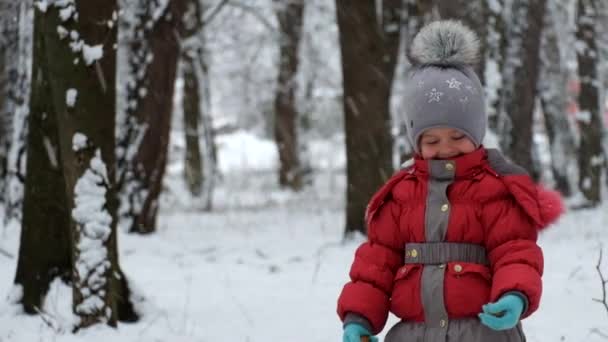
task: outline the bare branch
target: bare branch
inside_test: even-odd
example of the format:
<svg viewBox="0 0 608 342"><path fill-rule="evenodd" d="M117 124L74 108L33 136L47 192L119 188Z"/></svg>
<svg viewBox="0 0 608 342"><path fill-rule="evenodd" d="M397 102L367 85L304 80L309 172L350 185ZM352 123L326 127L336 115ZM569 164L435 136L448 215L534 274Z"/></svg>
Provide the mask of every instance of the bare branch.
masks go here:
<svg viewBox="0 0 608 342"><path fill-rule="evenodd" d="M602 252L603 248L604 247L600 246L600 251L597 266L596 264L596 269L599 275L601 281L602 287L602 299L592 299L597 302L602 303L605 308L607 313L608 313L608 308L607 287L608 281L604 276L601 270L602 256Z"/></svg>
<svg viewBox="0 0 608 342"><path fill-rule="evenodd" d="M203 25L201 26L205 26L209 24L220 11L224 6L228 4L230 0L223 0L212 9L210 14L205 16L203 20Z"/></svg>

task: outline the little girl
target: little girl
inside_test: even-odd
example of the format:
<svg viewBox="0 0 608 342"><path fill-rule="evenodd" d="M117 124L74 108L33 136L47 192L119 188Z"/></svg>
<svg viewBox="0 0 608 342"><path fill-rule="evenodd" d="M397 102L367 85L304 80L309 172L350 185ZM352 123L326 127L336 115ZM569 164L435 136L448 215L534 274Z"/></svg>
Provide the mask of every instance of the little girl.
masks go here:
<svg viewBox="0 0 608 342"><path fill-rule="evenodd" d="M535 185L524 169L507 161L497 150L486 149L481 145L486 129L483 88L472 67L478 60L479 41L470 29L455 21L437 21L423 28L414 39L410 53L411 68L405 93L408 136L416 153L413 164L396 173L372 198L367 209L368 240L357 249L350 273L351 281L344 286L338 301L338 313L344 325L344 342L360 342L362 337L369 336L373 342L386 323L389 311L401 319L386 335L386 342L414 342L477 341L506 342L526 341L519 322L538 308L542 288L543 258L541 248L536 244L538 231L556 219L564 211L559 195Z"/></svg>

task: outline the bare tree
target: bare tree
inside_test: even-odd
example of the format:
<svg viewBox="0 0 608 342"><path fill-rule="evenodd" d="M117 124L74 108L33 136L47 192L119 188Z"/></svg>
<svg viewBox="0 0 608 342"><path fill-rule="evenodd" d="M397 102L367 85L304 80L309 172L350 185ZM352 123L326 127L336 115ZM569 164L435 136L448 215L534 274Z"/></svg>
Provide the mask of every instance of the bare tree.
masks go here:
<svg viewBox="0 0 608 342"><path fill-rule="evenodd" d="M392 142L389 103L400 38L402 4L400 0L382 1L382 9L378 14L374 1L356 1L336 0L338 26L340 34L340 47L342 56L343 94L343 103L345 119L346 150L347 158L347 187L345 236L358 231L365 233L364 213L367 203L373 194L392 173Z"/></svg>
<svg viewBox="0 0 608 342"><path fill-rule="evenodd" d="M188 2L182 0L160 1L142 0L133 5L135 12L131 17L132 32L129 56L130 79L127 83L127 106L126 113L119 123L118 149L119 187L121 195L121 218L131 232L148 233L155 231L158 205L167 158L174 86L180 52L177 31Z"/></svg>
<svg viewBox="0 0 608 342"><path fill-rule="evenodd" d="M302 33L304 6L304 0L281 2L275 0L276 12L280 30L280 36L279 43L280 47L279 68L276 93L274 103L274 131L280 163L279 172L279 184L284 187L288 187L294 190L300 190L303 185L302 172L300 162L297 130L298 124L298 111L295 100L296 86L296 76L298 71L300 44Z"/></svg>
<svg viewBox="0 0 608 342"><path fill-rule="evenodd" d="M602 136L603 131L600 106L600 97L598 71L598 53L596 31L598 12L597 3L592 0L577 0L577 50L578 72L581 89L579 95L579 104L580 110L577 116L577 122L580 133L580 140L578 154L579 178L578 182L579 188L587 201L586 206L596 206L601 200L600 181L603 163Z"/></svg>
<svg viewBox="0 0 608 342"><path fill-rule="evenodd" d="M30 136L28 140L28 168L21 247L16 282L24 287L23 308L32 311L40 307L51 280L57 276L71 281L73 290L73 310L80 318L77 329L101 322L114 326L117 320L133 320L138 319L129 300L129 290L126 279L119 268L116 237L115 148L115 70L116 19L117 7L115 1L94 2L79 0L73 2L59 2L37 5L34 26L34 75L31 95Z"/></svg>
<svg viewBox="0 0 608 342"><path fill-rule="evenodd" d="M210 92L208 66L206 61L204 28L206 24L203 17L204 13L209 13L206 20L211 20L213 15L219 11L226 1L219 4L214 8L206 10L206 6L199 0L189 0L186 11L182 18L179 32L181 39L181 73L184 80L183 109L185 139L186 143L185 177L189 190L194 197L199 198L204 210L212 210L212 194L216 176L217 165L215 144L210 109ZM202 149L200 142L201 134L203 138Z"/></svg>
<svg viewBox="0 0 608 342"><path fill-rule="evenodd" d="M564 60L562 49L559 39L559 25L567 21L566 14L563 8L558 8L558 4L554 2L548 2L541 45L541 61L539 83L539 97L550 147L552 174L558 190L566 196L570 196L573 190L574 182L570 175L575 173L575 143L571 125L567 115L567 102L568 98L567 87L569 76Z"/></svg>
<svg viewBox="0 0 608 342"><path fill-rule="evenodd" d="M537 91L537 83L540 62L539 55L539 49L546 1L513 0L509 12L510 21L507 26L507 44L502 75L504 81L502 94L500 118L505 119L498 123L498 130L501 148L514 162L526 168L536 180L540 177L539 170L532 156L532 127Z"/></svg>

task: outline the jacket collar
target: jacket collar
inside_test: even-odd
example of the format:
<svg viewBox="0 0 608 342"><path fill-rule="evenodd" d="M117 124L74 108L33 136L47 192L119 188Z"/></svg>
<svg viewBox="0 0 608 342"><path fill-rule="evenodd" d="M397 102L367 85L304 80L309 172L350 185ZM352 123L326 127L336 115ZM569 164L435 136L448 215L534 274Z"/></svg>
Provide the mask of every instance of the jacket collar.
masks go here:
<svg viewBox="0 0 608 342"><path fill-rule="evenodd" d="M452 159L440 160L435 159L427 160L423 159L418 153L414 158L414 173L423 175L427 175L432 178L440 180L447 180L457 178L471 178L478 174L487 164L487 154L486 150L482 145L477 149L470 153L462 155Z"/></svg>

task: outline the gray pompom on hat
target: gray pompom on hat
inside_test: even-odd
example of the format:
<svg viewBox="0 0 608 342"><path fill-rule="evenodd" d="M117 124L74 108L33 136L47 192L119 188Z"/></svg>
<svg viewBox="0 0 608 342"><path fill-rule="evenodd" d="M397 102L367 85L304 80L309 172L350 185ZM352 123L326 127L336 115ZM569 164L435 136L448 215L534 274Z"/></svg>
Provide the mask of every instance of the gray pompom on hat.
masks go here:
<svg viewBox="0 0 608 342"><path fill-rule="evenodd" d="M421 134L428 129L438 127L448 127L460 130L473 141L476 147L480 146L485 135L487 120L485 110L484 89L473 68L479 61L479 41L476 34L470 29L458 21L446 20L431 23L422 28L412 42L409 58L412 65L408 72L404 97L408 138L416 152L420 152L418 144Z"/></svg>

